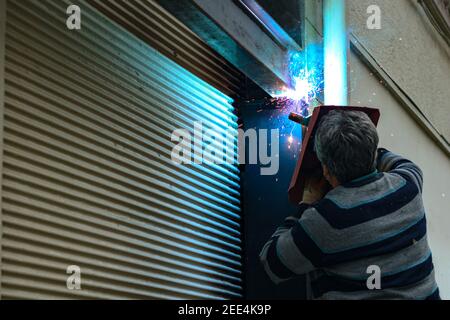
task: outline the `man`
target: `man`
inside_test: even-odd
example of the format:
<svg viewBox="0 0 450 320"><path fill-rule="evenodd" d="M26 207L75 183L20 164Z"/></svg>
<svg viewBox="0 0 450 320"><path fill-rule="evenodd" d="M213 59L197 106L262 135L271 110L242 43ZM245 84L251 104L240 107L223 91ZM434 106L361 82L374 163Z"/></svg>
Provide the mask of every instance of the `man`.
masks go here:
<svg viewBox="0 0 450 320"><path fill-rule="evenodd" d="M315 149L323 168L323 175L333 188L324 196L320 193L324 184L316 183L300 207L298 216L288 217L264 247L259 257L271 279L277 283L290 279L298 275L306 275L308 298L315 299L440 299L439 292L435 279L431 253L427 240L425 215L422 200L422 172L415 164L384 149L377 150L379 140L376 128L367 115L362 112L335 110L324 116L320 123L315 138Z"/></svg>

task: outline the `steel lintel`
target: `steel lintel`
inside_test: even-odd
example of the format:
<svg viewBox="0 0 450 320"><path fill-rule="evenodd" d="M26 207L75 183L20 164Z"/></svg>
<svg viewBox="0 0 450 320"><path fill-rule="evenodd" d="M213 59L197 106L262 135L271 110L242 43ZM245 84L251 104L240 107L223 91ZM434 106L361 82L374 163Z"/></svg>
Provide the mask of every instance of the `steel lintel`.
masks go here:
<svg viewBox="0 0 450 320"><path fill-rule="evenodd" d="M158 3L186 25L205 42L269 94L273 95L278 90L283 87L291 87L291 82L288 70L289 50L278 43L260 26L233 0L212 1L208 0L158 0Z"/></svg>

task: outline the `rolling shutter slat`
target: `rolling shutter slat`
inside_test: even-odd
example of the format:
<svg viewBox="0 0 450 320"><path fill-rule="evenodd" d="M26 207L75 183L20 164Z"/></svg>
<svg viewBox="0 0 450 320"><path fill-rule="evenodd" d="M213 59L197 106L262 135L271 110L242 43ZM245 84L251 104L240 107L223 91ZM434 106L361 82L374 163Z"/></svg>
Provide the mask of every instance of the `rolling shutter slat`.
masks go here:
<svg viewBox="0 0 450 320"><path fill-rule="evenodd" d="M242 266L239 170L235 164L175 165L171 160L171 133L176 129L193 130L194 122L201 121L205 127L221 133L238 130L231 98L215 88L229 94L240 80L238 74L153 1L119 2L111 1L111 7L96 1L10 0L7 7L5 74L5 108L2 206L2 299L228 299L242 297ZM76 3L82 8L82 30L70 31L65 27L66 7ZM175 46L187 54L172 61L148 45L163 34L172 36L153 45L162 53L171 41L180 40ZM66 286L66 268L75 264L81 267L82 291L69 291ZM136 30L116 25L119 15L123 19L133 15ZM144 39L146 29L141 26L146 20L158 27ZM234 139L231 158L236 156L238 142ZM137 12L144 7L153 10L145 16ZM116 15L115 23L104 15Z"/></svg>
<svg viewBox="0 0 450 320"><path fill-rule="evenodd" d="M239 95L243 76L229 63L220 57L189 29L171 15L154 0L87 0L93 6L147 43L175 61L185 68L190 71L228 95L232 96Z"/></svg>

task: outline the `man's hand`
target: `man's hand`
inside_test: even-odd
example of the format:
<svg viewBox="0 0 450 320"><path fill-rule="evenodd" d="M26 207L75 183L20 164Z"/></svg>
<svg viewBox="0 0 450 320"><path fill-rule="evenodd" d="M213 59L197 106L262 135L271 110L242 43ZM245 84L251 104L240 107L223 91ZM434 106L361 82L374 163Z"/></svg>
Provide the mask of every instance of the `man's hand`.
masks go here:
<svg viewBox="0 0 450 320"><path fill-rule="evenodd" d="M312 175L305 178L305 186L303 196L303 202L307 204L312 204L316 202L321 200L326 194L330 190L329 185L325 178L321 174L320 176L316 175Z"/></svg>

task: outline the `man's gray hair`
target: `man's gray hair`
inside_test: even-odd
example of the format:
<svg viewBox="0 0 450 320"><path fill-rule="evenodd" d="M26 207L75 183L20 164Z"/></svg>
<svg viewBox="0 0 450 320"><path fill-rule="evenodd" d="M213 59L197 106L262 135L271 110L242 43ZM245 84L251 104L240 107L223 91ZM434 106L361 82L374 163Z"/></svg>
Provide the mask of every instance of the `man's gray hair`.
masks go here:
<svg viewBox="0 0 450 320"><path fill-rule="evenodd" d="M331 175L335 176L340 183L346 183L375 171L376 167L376 158L379 139L377 131L375 126L366 113L357 111L332 110L322 118L315 136L315 148L318 158L328 169Z"/></svg>

